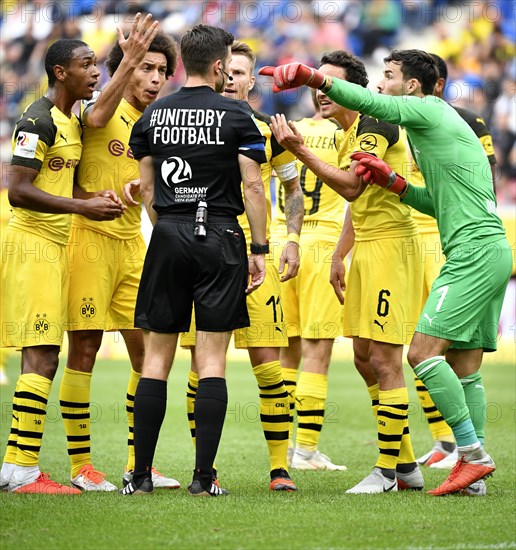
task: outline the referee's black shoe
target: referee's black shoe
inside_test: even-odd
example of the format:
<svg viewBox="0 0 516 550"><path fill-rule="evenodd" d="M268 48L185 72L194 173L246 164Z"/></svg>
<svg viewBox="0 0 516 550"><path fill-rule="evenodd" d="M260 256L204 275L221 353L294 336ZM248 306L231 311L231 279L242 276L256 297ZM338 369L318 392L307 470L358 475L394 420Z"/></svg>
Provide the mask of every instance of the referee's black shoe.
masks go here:
<svg viewBox="0 0 516 550"><path fill-rule="evenodd" d="M204 488L199 480L194 479L189 487L189 491L190 495L195 496L210 496L214 497L219 496L223 496L229 494L229 491L220 487L211 481L206 489Z"/></svg>
<svg viewBox="0 0 516 550"><path fill-rule="evenodd" d="M153 491L153 484L151 478L145 478L143 482L138 488L135 483L132 479L126 486L119 490L119 494L126 496L140 495L151 494Z"/></svg>

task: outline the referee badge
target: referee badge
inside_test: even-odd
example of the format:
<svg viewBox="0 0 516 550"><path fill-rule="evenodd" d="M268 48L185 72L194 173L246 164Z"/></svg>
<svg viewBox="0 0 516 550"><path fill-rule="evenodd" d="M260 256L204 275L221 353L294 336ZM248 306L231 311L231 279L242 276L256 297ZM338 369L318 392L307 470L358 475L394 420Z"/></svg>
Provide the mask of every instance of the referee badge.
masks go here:
<svg viewBox="0 0 516 550"><path fill-rule="evenodd" d="M82 300L83 303L80 306L80 315L85 319L91 319L95 317L96 313L96 307L94 303L94 298L87 298L83 297Z"/></svg>

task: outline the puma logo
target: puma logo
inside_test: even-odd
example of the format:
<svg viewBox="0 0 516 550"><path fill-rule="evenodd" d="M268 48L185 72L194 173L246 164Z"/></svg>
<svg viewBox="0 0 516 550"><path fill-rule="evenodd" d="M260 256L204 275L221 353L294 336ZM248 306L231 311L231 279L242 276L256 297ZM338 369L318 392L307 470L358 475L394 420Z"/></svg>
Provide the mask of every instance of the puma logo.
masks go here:
<svg viewBox="0 0 516 550"><path fill-rule="evenodd" d="M298 404L299 402L299 405L302 405L302 401L306 400L304 399L306 398L298 398L296 397L295 399Z"/></svg>
<svg viewBox="0 0 516 550"><path fill-rule="evenodd" d="M28 121L32 122L34 126L36 125L36 121L40 118L38 117L34 118L27 118Z"/></svg>
<svg viewBox="0 0 516 550"><path fill-rule="evenodd" d="M127 126L128 129L131 123L131 121L130 120L126 120L121 114L120 117L121 119Z"/></svg>
<svg viewBox="0 0 516 550"><path fill-rule="evenodd" d="M68 143L67 138L61 133L60 132L60 137L67 143Z"/></svg>
<svg viewBox="0 0 516 550"><path fill-rule="evenodd" d="M378 320L374 320L374 324L378 325L381 329L383 333L384 331L384 326L386 325L387 321L382 325Z"/></svg>
<svg viewBox="0 0 516 550"><path fill-rule="evenodd" d="M275 327L275 330L279 331L282 335L283 333L282 329L278 328L280 327Z"/></svg>
<svg viewBox="0 0 516 550"><path fill-rule="evenodd" d="M424 316L429 322L430 328L432 325L432 321L437 317L435 316L431 318L429 317L427 313L425 313Z"/></svg>

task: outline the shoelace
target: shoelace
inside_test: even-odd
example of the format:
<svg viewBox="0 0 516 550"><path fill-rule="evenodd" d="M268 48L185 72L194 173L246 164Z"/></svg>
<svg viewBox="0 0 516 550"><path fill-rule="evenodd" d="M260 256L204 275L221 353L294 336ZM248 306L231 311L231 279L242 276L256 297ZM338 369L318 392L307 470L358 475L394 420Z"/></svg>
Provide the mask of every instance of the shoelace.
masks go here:
<svg viewBox="0 0 516 550"><path fill-rule="evenodd" d="M103 473L92 468L90 469L86 469L81 472L84 477L89 480L95 483L95 484L99 484L105 481L106 474Z"/></svg>
<svg viewBox="0 0 516 550"><path fill-rule="evenodd" d="M41 472L37 479L36 478L35 482L43 483L46 485L51 486L49 487L59 488L63 487L63 485L59 483L54 481L51 479L49 474Z"/></svg>
<svg viewBox="0 0 516 550"><path fill-rule="evenodd" d="M461 457L456 463L451 472L448 478L448 482L453 480L459 475L462 464L466 462L464 458L465 457Z"/></svg>

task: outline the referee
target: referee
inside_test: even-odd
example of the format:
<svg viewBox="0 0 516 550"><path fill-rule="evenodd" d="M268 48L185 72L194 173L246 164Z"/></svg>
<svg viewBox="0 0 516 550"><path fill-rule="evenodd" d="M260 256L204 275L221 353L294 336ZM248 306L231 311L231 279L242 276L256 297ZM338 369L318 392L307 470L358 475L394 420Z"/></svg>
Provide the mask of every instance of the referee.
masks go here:
<svg viewBox="0 0 516 550"><path fill-rule="evenodd" d="M135 326L144 329L145 355L141 379L136 392L134 406L135 469L133 479L120 493L127 495L153 492L151 472L154 453L166 408L167 380L175 354L179 333L189 330L193 303L196 317L199 383L195 411L197 443L195 468L190 493L196 496L218 496L227 492L212 482L212 469L221 435L227 404L227 391L224 377L227 347L232 330L250 325L245 296L261 284L265 275L264 254L268 252L265 235L266 207L260 164L266 161L264 138L255 123L248 105L221 97L220 92L226 87L233 35L219 28L199 24L186 33L181 40L181 54L187 77L185 86L176 93L155 102L134 126L130 142L134 156L139 162L142 197L154 227L142 274L135 312ZM251 253L247 259L245 238L236 217L244 212L241 183L252 236Z"/></svg>

